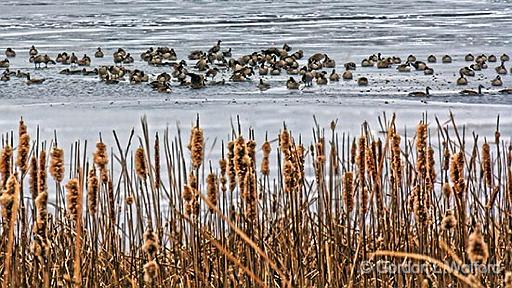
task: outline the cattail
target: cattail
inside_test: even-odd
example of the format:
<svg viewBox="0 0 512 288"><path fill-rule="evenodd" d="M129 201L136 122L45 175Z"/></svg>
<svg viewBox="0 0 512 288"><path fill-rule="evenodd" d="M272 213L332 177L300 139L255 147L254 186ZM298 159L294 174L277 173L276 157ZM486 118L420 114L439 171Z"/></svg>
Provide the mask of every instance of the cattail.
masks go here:
<svg viewBox="0 0 512 288"><path fill-rule="evenodd" d="M366 168L365 161L366 143L366 139L364 136L360 136L358 144L359 144L358 148L357 165L359 169L359 181L361 189L364 187L365 183L365 178Z"/></svg>
<svg viewBox="0 0 512 288"><path fill-rule="evenodd" d="M426 153L427 131L427 125L423 123L421 123L417 126L416 133L416 148L417 154L416 171L421 177L425 178L426 176Z"/></svg>
<svg viewBox="0 0 512 288"><path fill-rule="evenodd" d="M48 241L46 236L47 214L47 206L48 194L45 190L39 194L35 200L36 209L37 213L37 217L34 223L33 231L34 233L34 243L33 247L34 253L37 257L44 257L45 254L48 247ZM40 259L41 262L44 259Z"/></svg>
<svg viewBox="0 0 512 288"><path fill-rule="evenodd" d="M47 182L46 161L46 154L45 150L42 150L39 156L38 173L38 179L37 183L38 187L38 193L40 193L44 191L47 191Z"/></svg>
<svg viewBox="0 0 512 288"><path fill-rule="evenodd" d="M194 195L194 188L193 188L189 185L185 185L183 191L182 195L184 200L187 202L190 202L192 199Z"/></svg>
<svg viewBox="0 0 512 288"><path fill-rule="evenodd" d="M296 155L295 168L297 177L298 177L296 181L299 186L302 182L304 178L304 172L305 154L305 150L304 145L300 144L295 146L294 147L294 155Z"/></svg>
<svg viewBox="0 0 512 288"><path fill-rule="evenodd" d="M246 175L246 179L244 180L245 186L244 196L246 201L246 207L245 214L247 218L251 221L255 221L257 214L257 199L256 180L255 175L251 167Z"/></svg>
<svg viewBox="0 0 512 288"><path fill-rule="evenodd" d="M144 279L145 283L150 284L156 283L158 274L159 267L157 263L153 260L151 260L144 265Z"/></svg>
<svg viewBox="0 0 512 288"><path fill-rule="evenodd" d="M208 199L213 206L217 206L218 188L217 181L218 183L216 174L212 173L210 173L207 177L207 195ZM213 212L213 208L211 206L209 211Z"/></svg>
<svg viewBox="0 0 512 288"><path fill-rule="evenodd" d="M20 187L15 174L10 175L0 198L0 204L2 208L2 223L4 226L4 230L8 235L3 239L7 239L7 245L5 249L4 270L4 279L3 277L4 284L10 283L11 267L11 262L13 250L14 238L14 231L16 219L18 212L20 192ZM8 288L8 284L3 286Z"/></svg>
<svg viewBox="0 0 512 288"><path fill-rule="evenodd" d="M496 129L495 134L495 143L498 144L499 144L500 140L500 137L501 135L498 129L497 131Z"/></svg>
<svg viewBox="0 0 512 288"><path fill-rule="evenodd" d="M357 153L357 146L354 137L354 140L352 142L350 156L350 163L353 165L355 165Z"/></svg>
<svg viewBox="0 0 512 288"><path fill-rule="evenodd" d="M229 185L229 189L231 192L235 190L236 184L236 179L235 158L235 151L234 153L235 142L231 140L228 144L228 151L227 155L228 159L227 161L228 167Z"/></svg>
<svg viewBox="0 0 512 288"><path fill-rule="evenodd" d="M394 183L398 184L399 183L401 182L402 174L401 153L400 145L401 139L400 135L399 135L395 133L393 136L391 143L392 147L391 149L392 155L392 163L393 177Z"/></svg>
<svg viewBox="0 0 512 288"><path fill-rule="evenodd" d="M51 159L50 164L49 170L50 174L54 178L56 182L60 183L63 180L64 176L64 153L63 149L57 147L53 147L50 154Z"/></svg>
<svg viewBox="0 0 512 288"><path fill-rule="evenodd" d="M191 171L190 172L188 176L188 183L193 189L198 190L198 185L197 178L194 173L195 172Z"/></svg>
<svg viewBox="0 0 512 288"><path fill-rule="evenodd" d="M27 128L23 120L20 120L19 125L19 141L17 155L17 165L24 176L28 169L28 157L30 149L30 137L28 133L27 132Z"/></svg>
<svg viewBox="0 0 512 288"><path fill-rule="evenodd" d="M2 150L0 154L0 174L2 183L2 187L5 187L7 180L11 174L11 162L13 150L12 150L11 146L7 145L2 149Z"/></svg>
<svg viewBox="0 0 512 288"><path fill-rule="evenodd" d="M100 169L100 174L102 183L106 183L108 179L108 176L107 165L109 161L108 154L106 149L106 145L102 142L101 141L96 144L96 149L94 153L94 162L99 169Z"/></svg>
<svg viewBox="0 0 512 288"><path fill-rule="evenodd" d="M227 161L223 158L219 160L220 173L221 177L220 178L221 188L223 192L226 192L227 190L227 185L226 187L227 181L226 175L227 167Z"/></svg>
<svg viewBox="0 0 512 288"><path fill-rule="evenodd" d="M267 141L265 141L262 146L263 156L261 166L261 172L263 175L268 176L270 172L269 163L269 156L271 152L271 146L269 142Z"/></svg>
<svg viewBox="0 0 512 288"><path fill-rule="evenodd" d="M159 248L159 243L157 234L155 233L154 232L152 228L148 228L148 229L144 234L144 243L142 247L142 250L148 254L150 258L150 259L154 259Z"/></svg>
<svg viewBox="0 0 512 288"><path fill-rule="evenodd" d="M155 156L154 154L155 168L154 166L155 171L155 175L154 184L157 189L159 189L161 180L160 169L161 171L160 162L160 150L159 137L157 132L155 138L154 150Z"/></svg>
<svg viewBox="0 0 512 288"><path fill-rule="evenodd" d="M288 131L285 127L279 136L279 140L281 152L287 157L289 156L291 151L290 152L291 143L290 139L290 135Z"/></svg>
<svg viewBox="0 0 512 288"><path fill-rule="evenodd" d="M446 182L443 184L442 191L443 193L445 198L449 201L450 199L452 190L448 182Z"/></svg>
<svg viewBox="0 0 512 288"><path fill-rule="evenodd" d="M416 219L417 222L421 224L426 224L426 223L428 219L428 209L425 204L425 192L419 184L414 187L413 192L413 209Z"/></svg>
<svg viewBox="0 0 512 288"><path fill-rule="evenodd" d="M512 272L510 271L506 271L505 274L504 281L503 286L504 284L504 288L512 288Z"/></svg>
<svg viewBox="0 0 512 288"><path fill-rule="evenodd" d="M483 238L480 224L477 224L474 231L470 235L468 240L468 244L467 251L469 258L472 263L481 264L487 262L489 254L487 245Z"/></svg>
<svg viewBox="0 0 512 288"><path fill-rule="evenodd" d="M140 179L144 180L144 182L147 178L147 168L146 164L144 148L140 146L136 149L135 156L135 165L136 173Z"/></svg>
<svg viewBox="0 0 512 288"><path fill-rule="evenodd" d="M247 151L247 155L252 163L249 165L254 167L256 163L256 149L257 145L255 141L253 140L248 140L246 143Z"/></svg>
<svg viewBox="0 0 512 288"><path fill-rule="evenodd" d="M36 155L32 155L30 162L29 177L29 190L33 199L35 200L38 194L38 173L37 160L35 156Z"/></svg>
<svg viewBox="0 0 512 288"><path fill-rule="evenodd" d="M97 209L97 198L99 187L99 181L96 175L96 170L94 166L89 170L89 176L87 185L88 199L88 206L90 214L94 215L96 213Z"/></svg>
<svg viewBox="0 0 512 288"><path fill-rule="evenodd" d="M376 167L374 155L371 147L367 147L365 153L365 164L367 171L368 175L373 179L376 174Z"/></svg>
<svg viewBox="0 0 512 288"><path fill-rule="evenodd" d="M343 196L346 208L348 213L350 213L353 209L354 205L353 194L353 173L351 172L346 172L344 175L343 192L344 192Z"/></svg>
<svg viewBox="0 0 512 288"><path fill-rule="evenodd" d="M482 166L484 177L485 180L488 187L491 187L492 181L491 161L490 152L490 147L488 143L484 143L482 146Z"/></svg>
<svg viewBox="0 0 512 288"><path fill-rule="evenodd" d="M66 196L67 202L67 206L68 214L76 220L79 215L79 211L81 208L81 199L79 191L79 182L77 178L72 178L74 179L70 179L66 185L67 192Z"/></svg>
<svg viewBox="0 0 512 288"><path fill-rule="evenodd" d="M132 195L128 195L125 199L125 203L128 205L132 205L134 202L134 197Z"/></svg>
<svg viewBox="0 0 512 288"><path fill-rule="evenodd" d="M290 193L294 190L297 184L297 176L295 168L295 166L291 160L286 160L284 164L283 172L283 176L285 185L285 192Z"/></svg>
<svg viewBox="0 0 512 288"><path fill-rule="evenodd" d="M448 171L449 169L450 160L451 158L450 151L449 151L447 143L444 140L443 142L443 170Z"/></svg>
<svg viewBox="0 0 512 288"><path fill-rule="evenodd" d="M197 126L192 128L188 148L191 152L191 156L192 166L196 170L202 163L204 155L203 156L204 150L204 142L203 129L202 129Z"/></svg>
<svg viewBox="0 0 512 288"><path fill-rule="evenodd" d="M321 136L316 144L317 161L319 166L323 166L325 162L325 139L322 137Z"/></svg>
<svg viewBox="0 0 512 288"><path fill-rule="evenodd" d="M246 172L247 172L248 164L250 164L250 159L247 154L247 149L246 144L242 136L239 136L235 142L234 151L234 166L238 181L240 190L243 194L244 188L244 184Z"/></svg>
<svg viewBox="0 0 512 288"><path fill-rule="evenodd" d="M369 193L367 187L363 187L361 190L361 205L360 209L362 214L364 215L368 212L369 204Z"/></svg>
<svg viewBox="0 0 512 288"><path fill-rule="evenodd" d="M457 224L457 219L456 219L452 210L447 210L441 222L441 229L446 231L450 230L456 226Z"/></svg>
<svg viewBox="0 0 512 288"><path fill-rule="evenodd" d="M463 168L464 170L464 156L462 151L453 155L451 160L450 167L450 174L451 180L454 186L454 190L457 196L462 197L465 188L464 175Z"/></svg>
<svg viewBox="0 0 512 288"><path fill-rule="evenodd" d="M428 191L432 191L433 190L433 186L435 182L436 178L435 163L434 153L434 149L433 148L429 146L427 150L426 169L426 184Z"/></svg>

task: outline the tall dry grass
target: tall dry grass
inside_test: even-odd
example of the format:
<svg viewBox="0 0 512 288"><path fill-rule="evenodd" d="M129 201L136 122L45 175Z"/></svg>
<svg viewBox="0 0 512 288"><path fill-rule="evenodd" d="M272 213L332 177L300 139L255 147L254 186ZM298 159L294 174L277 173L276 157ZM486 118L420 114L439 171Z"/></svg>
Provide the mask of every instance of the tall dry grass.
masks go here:
<svg viewBox="0 0 512 288"><path fill-rule="evenodd" d="M133 129L124 144L114 130L112 146L100 136L92 153L87 152L87 141L75 141L66 151L58 146L57 136L47 142L40 139L38 128L32 136L22 120L16 138L12 132L5 134L0 154L1 206L2 211L0 269L2 287L512 287L512 147L509 139L501 136L498 123L493 139L482 139L451 120L445 123L425 118L418 121L414 135L400 135L394 114L389 120L384 114L374 129L364 122L358 136L339 131L335 120L326 131L315 120L312 143L306 143L285 125L275 137L266 134L263 143L257 143L255 135L264 131L245 130L238 121L227 140L209 139L198 117L191 129L188 144L183 141L187 131L151 133L146 120L142 118L142 135L137 138ZM360 267L367 262L400 264L408 261L425 264L428 269L417 273L381 273L374 267L364 271ZM454 269L450 264L497 264L503 269L495 273L482 273L466 268ZM219 151L220 159L211 159L212 151Z"/></svg>

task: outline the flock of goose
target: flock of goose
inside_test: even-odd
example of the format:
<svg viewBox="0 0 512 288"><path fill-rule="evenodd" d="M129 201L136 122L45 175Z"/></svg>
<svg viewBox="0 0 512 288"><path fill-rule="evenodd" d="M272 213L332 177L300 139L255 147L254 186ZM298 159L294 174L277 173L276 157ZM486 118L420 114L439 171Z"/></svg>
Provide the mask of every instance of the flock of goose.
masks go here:
<svg viewBox="0 0 512 288"><path fill-rule="evenodd" d="M342 80L347 81L356 81L359 86L369 86L368 77L359 77L355 80L352 73L356 68L375 67L382 69L394 68L400 73L407 73L413 70L422 71L424 75L434 75L432 64L438 62L437 56L429 55L425 62L419 60L413 55L409 55L404 62L401 58L394 56L385 57L379 53L363 59L359 66L354 62L343 63L344 71L340 73L336 72L336 61L324 53L316 53L305 59L303 50L293 51L289 45L285 44L281 47L272 47L235 58L232 54L231 48L227 49L221 47L222 41L218 40L208 51L197 50L191 51L186 60L179 60L173 48L167 47L150 48L139 55L140 59L149 65L159 67L167 67L168 72L151 75L139 69L130 69L130 64L134 63L134 57L122 48L117 49L112 55L113 65L90 68L93 60L85 53L81 58L73 53L61 52L54 60L46 54L40 53L35 46L30 47L28 61L34 65L34 69L43 69L51 65L67 65L59 73L65 75L95 76L107 84L117 84L121 81L127 81L132 84L148 83L156 92L171 93L173 85L189 86L194 89L200 89L212 85L223 85L232 82L244 82L259 78L255 83L260 90L271 89L271 84L264 80L264 76L289 75L286 84L287 89L296 90L315 85L324 85ZM475 72L488 68L488 63L501 62L495 69L497 75L490 82L491 86L499 87L503 85L502 76L508 73L505 63L511 59L506 53L500 56L480 54L476 56L468 54L463 58L468 65L459 69L459 76L456 80L457 85L467 85L470 77L475 77ZM27 85L44 83L46 79L31 77L30 73L21 70L11 71L9 59L16 57L16 52L8 47L5 51L6 58L0 61L0 68L6 69L1 74L0 81L10 81L12 77L24 78ZM463 95L482 95L484 86L480 84L477 90L466 89L459 92ZM432 88L426 87L425 91L409 92L408 96L428 97ZM104 58L105 54L101 48L97 48L93 58ZM440 63L452 63L452 56L444 55L441 59ZM504 94L512 94L512 88L507 88L498 91ZM221 77L228 74L229 78Z"/></svg>

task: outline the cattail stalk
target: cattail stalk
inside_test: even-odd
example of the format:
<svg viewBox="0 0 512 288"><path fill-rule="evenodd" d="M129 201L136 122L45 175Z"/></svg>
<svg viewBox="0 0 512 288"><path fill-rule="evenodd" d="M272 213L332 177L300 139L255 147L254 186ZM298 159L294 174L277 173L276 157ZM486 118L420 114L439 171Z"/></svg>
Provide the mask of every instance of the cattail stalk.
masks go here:
<svg viewBox="0 0 512 288"><path fill-rule="evenodd" d="M20 186L15 174L11 174L6 182L6 186L0 198L0 204L2 208L3 234L3 239L7 239L4 262L4 274L2 287L9 287L11 281L10 278L12 272L11 268L12 268L11 262L12 260L14 240L14 234L15 224L18 212L20 192Z"/></svg>

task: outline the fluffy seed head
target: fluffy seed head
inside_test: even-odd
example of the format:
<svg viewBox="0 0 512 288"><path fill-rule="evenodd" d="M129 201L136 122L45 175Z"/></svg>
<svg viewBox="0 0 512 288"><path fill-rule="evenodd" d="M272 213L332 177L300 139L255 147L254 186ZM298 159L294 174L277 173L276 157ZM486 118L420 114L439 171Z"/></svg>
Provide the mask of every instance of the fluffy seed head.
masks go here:
<svg viewBox="0 0 512 288"><path fill-rule="evenodd" d="M53 147L50 154L51 159L49 168L50 174L54 178L56 182L60 183L63 180L64 176L64 153L63 149L57 147Z"/></svg>

